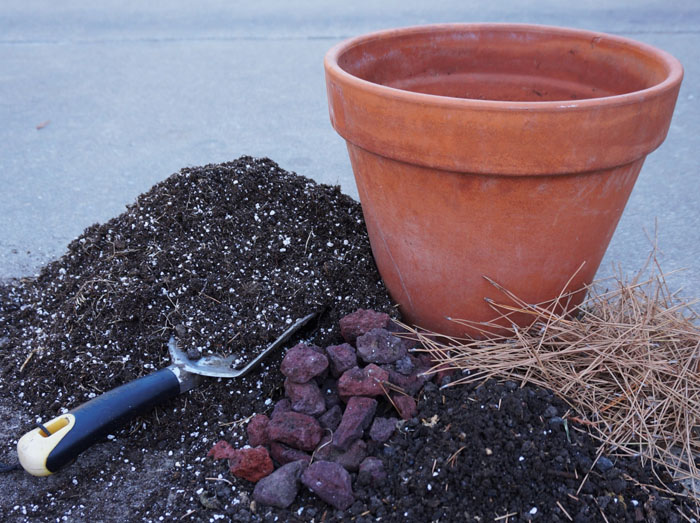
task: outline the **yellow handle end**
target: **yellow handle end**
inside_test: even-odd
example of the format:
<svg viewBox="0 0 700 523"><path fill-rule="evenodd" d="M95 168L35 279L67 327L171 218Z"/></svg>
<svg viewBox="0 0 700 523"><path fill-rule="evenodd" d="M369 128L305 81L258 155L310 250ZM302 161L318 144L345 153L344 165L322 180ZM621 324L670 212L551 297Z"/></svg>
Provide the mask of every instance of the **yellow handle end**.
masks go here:
<svg viewBox="0 0 700 523"><path fill-rule="evenodd" d="M46 462L49 455L62 439L71 429L75 423L75 417L69 413L58 416L43 425L49 433L49 436L45 434L43 429L38 427L22 436L18 442L17 446L17 450L20 463L27 472L35 476L47 476L53 473L46 468Z"/></svg>

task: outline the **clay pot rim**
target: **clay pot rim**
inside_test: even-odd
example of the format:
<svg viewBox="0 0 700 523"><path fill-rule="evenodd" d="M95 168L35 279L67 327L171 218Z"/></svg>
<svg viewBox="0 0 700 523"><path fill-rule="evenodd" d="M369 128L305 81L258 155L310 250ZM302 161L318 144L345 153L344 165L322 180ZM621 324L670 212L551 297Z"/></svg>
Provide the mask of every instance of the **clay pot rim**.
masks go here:
<svg viewBox="0 0 700 523"><path fill-rule="evenodd" d="M635 40L606 33L563 27L533 24L501 23L445 23L413 26L376 31L345 40L333 46L324 56L324 65L327 72L338 78L340 82L353 85L359 89L370 91L377 95L392 98L406 102L457 109L552 112L587 110L593 107L613 107L639 103L641 99L648 99L662 94L680 84L684 73L682 65L672 54ZM428 32L446 32L455 30L460 31L492 30L500 32L513 31L547 32L584 39L604 38L608 41L637 49L645 54L652 56L666 68L667 76L663 81L648 88L618 95L575 100L543 101L509 101L469 99L413 92L383 85L364 80L347 72L339 66L338 60L342 54L359 45L375 40Z"/></svg>

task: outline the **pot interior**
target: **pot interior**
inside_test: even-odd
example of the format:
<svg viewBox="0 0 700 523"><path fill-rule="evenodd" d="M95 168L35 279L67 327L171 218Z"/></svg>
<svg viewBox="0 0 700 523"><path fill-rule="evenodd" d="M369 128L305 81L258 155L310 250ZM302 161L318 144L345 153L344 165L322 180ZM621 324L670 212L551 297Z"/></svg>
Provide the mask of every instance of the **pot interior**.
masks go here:
<svg viewBox="0 0 700 523"><path fill-rule="evenodd" d="M407 91L447 97L483 100L532 102L580 100L626 94L649 88L660 83L670 75L662 57L631 40L581 31L530 26L453 26L449 25L385 32L358 39L339 54L338 65L349 74L372 83Z"/></svg>

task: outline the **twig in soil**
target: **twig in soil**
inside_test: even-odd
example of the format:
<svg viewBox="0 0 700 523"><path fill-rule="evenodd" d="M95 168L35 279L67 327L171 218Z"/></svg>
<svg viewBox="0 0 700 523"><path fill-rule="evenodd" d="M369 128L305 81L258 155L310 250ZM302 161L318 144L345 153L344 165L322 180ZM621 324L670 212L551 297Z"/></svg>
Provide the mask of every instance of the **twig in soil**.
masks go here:
<svg viewBox="0 0 700 523"><path fill-rule="evenodd" d="M132 435L136 433L141 427L142 423L140 420L136 420L131 424L129 432L129 435Z"/></svg>
<svg viewBox="0 0 700 523"><path fill-rule="evenodd" d="M386 394L386 390L384 390L384 384L390 390L406 396L409 396L406 391L400 387L390 382L386 381L382 381L375 378L375 381L378 382Z"/></svg>
<svg viewBox="0 0 700 523"><path fill-rule="evenodd" d="M379 381L378 382L384 394L392 405L396 411L396 412L400 414L400 411L395 403L384 387L385 382Z"/></svg>
<svg viewBox="0 0 700 523"><path fill-rule="evenodd" d="M584 477L579 486L576 492L577 497L578 496L585 483L586 483L588 479L590 474L590 470L589 470Z"/></svg>
<svg viewBox="0 0 700 523"><path fill-rule="evenodd" d="M506 520L506 522L509 518L518 514L517 512L510 512L512 513L508 513L502 516L495 517L494 520L495 521Z"/></svg>
<svg viewBox="0 0 700 523"><path fill-rule="evenodd" d="M203 292L200 292L200 295L213 301L217 303L221 304L222 302L208 295Z"/></svg>
<svg viewBox="0 0 700 523"><path fill-rule="evenodd" d="M567 479L578 479L578 476L574 473L569 472L565 471L562 471L550 469L546 471L548 474Z"/></svg>
<svg viewBox="0 0 700 523"><path fill-rule="evenodd" d="M224 482L230 485L233 485L233 483L226 479L222 478L206 477L205 480L208 481L215 481Z"/></svg>
<svg viewBox="0 0 700 523"><path fill-rule="evenodd" d="M196 512L195 511L194 509L191 509L181 517L180 516L180 520L182 520L191 515Z"/></svg>
<svg viewBox="0 0 700 523"><path fill-rule="evenodd" d="M605 446L601 445L598 450L595 458L589 469L584 477L577 490L575 495L579 495L580 492L600 458L605 450Z"/></svg>
<svg viewBox="0 0 700 523"><path fill-rule="evenodd" d="M315 456L318 451L332 443L333 439L333 431L329 429L324 429L327 430L330 434L330 439L322 445L315 449L311 456L311 458L309 464L313 463L314 459Z"/></svg>
<svg viewBox="0 0 700 523"><path fill-rule="evenodd" d="M462 446L456 451L447 459L446 463L451 465L453 468L455 465L456 459L459 454L466 448L466 446Z"/></svg>
<svg viewBox="0 0 700 523"><path fill-rule="evenodd" d="M598 503L597 498L593 498L600 511L601 515L606 523L609 523L609 521L605 515L603 511L603 510Z"/></svg>
<svg viewBox="0 0 700 523"><path fill-rule="evenodd" d="M556 504L564 514L569 520L569 521L573 521L573 519L561 504L558 500L556 503Z"/></svg>
<svg viewBox="0 0 700 523"><path fill-rule="evenodd" d="M231 422L221 422L220 421L219 426L232 426L237 427L242 426L250 421L255 415L255 413L254 413L240 420L236 420Z"/></svg>
<svg viewBox="0 0 700 523"><path fill-rule="evenodd" d="M309 234L305 243L304 252L304 254L306 254L308 246L310 240L313 235L313 231L312 229L309 233Z"/></svg>
<svg viewBox="0 0 700 523"><path fill-rule="evenodd" d="M23 363L20 367L19 372L21 373L32 358L35 353L40 351L44 348L40 347L35 347L37 348L32 349Z"/></svg>
<svg viewBox="0 0 700 523"><path fill-rule="evenodd" d="M115 246L114 242L109 242L112 246L112 253L108 258L107 256L106 260L110 260L115 258L119 256L125 256L131 253L138 252L138 249L129 249L117 250Z"/></svg>

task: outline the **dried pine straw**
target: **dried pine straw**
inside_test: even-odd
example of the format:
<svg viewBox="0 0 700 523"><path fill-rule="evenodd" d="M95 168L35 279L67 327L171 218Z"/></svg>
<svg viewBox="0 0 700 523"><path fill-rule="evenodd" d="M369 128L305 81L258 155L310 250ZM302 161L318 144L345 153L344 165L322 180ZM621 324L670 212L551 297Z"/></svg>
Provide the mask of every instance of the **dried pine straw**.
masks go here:
<svg viewBox="0 0 700 523"><path fill-rule="evenodd" d="M601 450L641 456L642 460L664 465L677 480L691 480L690 496L700 501L700 476L693 456L700 456L700 373L698 369L700 350L699 316L692 308L697 301L685 301L670 291L653 252L649 263L629 282L619 276L597 282L587 288L588 298L570 316L552 311L574 293L564 294L548 305L528 305L494 282L511 303L491 305L505 318L516 312L531 314L533 321L528 328L511 327L506 334L487 340L439 338L429 331L408 328L437 362L432 371L451 369L470 370L448 386L494 378L523 381L552 390L570 404L583 417L575 419L584 424L601 443ZM495 325L454 320L469 327L481 329L485 334L492 333ZM606 282L615 288L601 291L601 284Z"/></svg>

